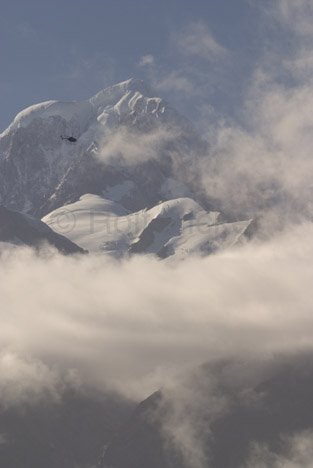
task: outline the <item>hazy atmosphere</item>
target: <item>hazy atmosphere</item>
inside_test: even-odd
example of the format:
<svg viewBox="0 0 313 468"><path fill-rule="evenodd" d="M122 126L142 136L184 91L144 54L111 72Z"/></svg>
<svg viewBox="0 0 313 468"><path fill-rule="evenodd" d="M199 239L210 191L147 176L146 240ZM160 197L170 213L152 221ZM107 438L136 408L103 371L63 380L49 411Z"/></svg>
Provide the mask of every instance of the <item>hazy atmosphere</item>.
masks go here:
<svg viewBox="0 0 313 468"><path fill-rule="evenodd" d="M174 0L153 2L148 0L25 2L0 0L0 54L2 66L0 85L0 467L15 468L313 468L313 298L311 290L313 275L313 4L311 0L222 0Z"/></svg>

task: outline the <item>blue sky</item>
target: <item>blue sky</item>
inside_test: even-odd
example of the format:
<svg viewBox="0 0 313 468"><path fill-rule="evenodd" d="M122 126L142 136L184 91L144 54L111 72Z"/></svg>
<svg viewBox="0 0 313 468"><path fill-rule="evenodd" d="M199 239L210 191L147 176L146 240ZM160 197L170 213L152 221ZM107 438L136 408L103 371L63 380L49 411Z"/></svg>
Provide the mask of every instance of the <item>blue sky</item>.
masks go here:
<svg viewBox="0 0 313 468"><path fill-rule="evenodd" d="M73 0L50 2L43 0L0 0L1 11L0 24L0 61L1 65L0 88L0 129L5 128L18 111L34 103L50 99L67 100L87 98L106 86L133 76L148 79L157 87L160 94L172 102L175 107L192 117L201 111L200 107L213 105L220 113L231 114L240 100L244 85L262 52L275 37L274 29L267 35L264 19L252 0ZM210 51L211 57L205 57L206 51ZM213 40L211 47L205 40ZM208 50L201 50L201 42ZM214 50L215 42L219 48ZM200 50L195 50L198 43Z"/></svg>

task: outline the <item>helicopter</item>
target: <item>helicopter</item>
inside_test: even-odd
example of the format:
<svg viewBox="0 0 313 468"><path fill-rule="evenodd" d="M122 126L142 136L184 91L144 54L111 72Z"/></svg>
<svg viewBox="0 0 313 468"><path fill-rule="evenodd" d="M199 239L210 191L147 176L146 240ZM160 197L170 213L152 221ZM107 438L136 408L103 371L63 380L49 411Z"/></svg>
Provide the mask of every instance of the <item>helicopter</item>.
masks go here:
<svg viewBox="0 0 313 468"><path fill-rule="evenodd" d="M61 139L63 140L67 140L72 143L73 143L77 142L77 138L76 138L72 136L68 137L66 136L62 136L61 134Z"/></svg>

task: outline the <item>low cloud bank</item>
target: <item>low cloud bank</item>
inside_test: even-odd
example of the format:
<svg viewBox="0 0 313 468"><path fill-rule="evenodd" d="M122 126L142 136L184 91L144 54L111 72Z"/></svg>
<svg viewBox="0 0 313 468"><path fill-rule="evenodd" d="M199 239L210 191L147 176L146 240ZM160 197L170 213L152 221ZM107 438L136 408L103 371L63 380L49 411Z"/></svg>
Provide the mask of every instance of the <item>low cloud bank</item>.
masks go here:
<svg viewBox="0 0 313 468"><path fill-rule="evenodd" d="M29 249L3 250L0 261L1 319L0 341L3 366L9 358L15 369L5 385L24 380L26 373L36 389L39 381L46 382L53 393L55 385L55 373L75 372L84 383L101 389L114 388L125 394L141 398L162 385L172 373L220 357L255 355L312 348L313 319L312 314L313 300L310 294L313 271L313 228L311 224L304 224L266 243L251 244L207 258L193 258L178 265L173 265L150 258L137 257L127 261L117 262L100 257L66 258L57 254L38 256ZM36 363L30 369L29 359Z"/></svg>

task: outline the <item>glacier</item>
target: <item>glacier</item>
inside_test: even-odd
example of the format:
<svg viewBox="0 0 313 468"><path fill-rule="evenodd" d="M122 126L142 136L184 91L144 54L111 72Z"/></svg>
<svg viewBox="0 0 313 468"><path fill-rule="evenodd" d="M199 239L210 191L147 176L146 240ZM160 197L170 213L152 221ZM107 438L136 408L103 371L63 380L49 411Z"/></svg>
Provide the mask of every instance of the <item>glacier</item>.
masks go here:
<svg viewBox="0 0 313 468"><path fill-rule="evenodd" d="M221 214L217 212L207 212L200 205L190 198L179 198L159 203L150 209L146 209L136 212L130 212L118 203L92 194L86 194L76 202L57 209L43 218L44 222L57 233L65 235L74 242L90 252L98 252L105 253L118 257L129 254L154 254L161 258L170 258L181 260L191 255L204 255L215 252L219 249L233 246L237 244L251 224L251 220L227 223L220 220Z"/></svg>

